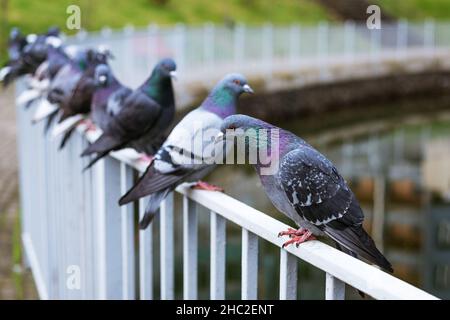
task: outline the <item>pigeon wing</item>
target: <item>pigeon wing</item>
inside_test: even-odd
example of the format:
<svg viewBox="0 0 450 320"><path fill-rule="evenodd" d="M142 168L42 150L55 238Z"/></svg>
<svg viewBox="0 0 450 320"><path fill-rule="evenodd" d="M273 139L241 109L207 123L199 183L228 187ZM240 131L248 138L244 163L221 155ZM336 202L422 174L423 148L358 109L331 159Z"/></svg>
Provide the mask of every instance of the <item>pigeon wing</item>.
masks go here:
<svg viewBox="0 0 450 320"><path fill-rule="evenodd" d="M354 199L354 195L347 186L344 180L330 161L317 151L310 147L304 147L294 150L288 153L283 157L278 175L279 181L288 198L290 203L301 217L305 220L315 225L320 226L337 219L350 214L355 215L350 219L352 224L362 223L363 215L361 210L349 210Z"/></svg>

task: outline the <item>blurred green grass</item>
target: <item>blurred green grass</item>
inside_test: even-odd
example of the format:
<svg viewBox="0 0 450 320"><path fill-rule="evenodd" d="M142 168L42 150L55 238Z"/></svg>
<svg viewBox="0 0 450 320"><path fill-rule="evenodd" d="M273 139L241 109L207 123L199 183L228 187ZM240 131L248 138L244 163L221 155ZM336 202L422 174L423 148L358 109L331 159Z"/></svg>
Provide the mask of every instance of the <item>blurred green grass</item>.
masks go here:
<svg viewBox="0 0 450 320"><path fill-rule="evenodd" d="M294 22L311 23L331 17L326 10L312 0L279 0L275 2L270 0L233 0L221 1L199 0L135 0L131 1L99 0L95 1L83 0L62 0L54 1L44 0L40 1L28 0L2 0L7 2L7 10L0 14L0 24L3 30L0 34L0 62L6 58L6 40L10 29L15 26L20 28L24 33L39 33L44 31L50 26L55 25L60 26L65 33L70 34L75 33L65 27L67 17L66 8L73 3L81 8L81 27L89 31L102 29L102 27L119 28L129 24L137 26L143 26L153 23L164 25L172 25L176 23L199 24L210 22L221 24L232 24L238 22L254 25L269 22L276 24L286 24Z"/></svg>
<svg viewBox="0 0 450 320"><path fill-rule="evenodd" d="M383 10L395 17L399 17L411 20L421 20L431 18L438 20L443 20L450 19L450 0L376 0L375 3L379 4Z"/></svg>
<svg viewBox="0 0 450 320"><path fill-rule="evenodd" d="M45 30L50 25L64 26L67 17L66 10L67 6L73 4L77 5L81 8L82 26L88 30L97 30L104 26L115 28L130 24L140 26L155 23L164 25L178 23L198 24L210 21L215 23L232 22L242 22L250 24L258 24L266 22L271 22L277 24L283 24L296 21L309 22L330 18L326 10L312 0L277 0L276 2L268 0L230 0L226 1L192 0L177 1L173 0L141 0L129 1L99 0L95 1L79 0L42 1L22 0L9 0L9 26L19 26L26 32L37 32Z"/></svg>

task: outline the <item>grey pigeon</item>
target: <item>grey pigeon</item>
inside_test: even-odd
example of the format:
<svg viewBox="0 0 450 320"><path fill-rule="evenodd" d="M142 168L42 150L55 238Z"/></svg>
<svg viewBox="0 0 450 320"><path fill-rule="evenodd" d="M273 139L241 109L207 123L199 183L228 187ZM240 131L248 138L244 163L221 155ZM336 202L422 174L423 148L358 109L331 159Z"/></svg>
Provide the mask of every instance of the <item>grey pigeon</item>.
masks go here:
<svg viewBox="0 0 450 320"><path fill-rule="evenodd" d="M96 67L101 64L106 64L110 55L109 51L102 51L90 49L85 52L81 52L79 56L68 65L64 66L58 73L51 85L51 89L47 98L51 103L59 105L59 111L60 115L59 122L60 123L69 118L77 119L88 115L91 110L91 105L92 97L96 87L94 77ZM78 120L65 132L59 148L63 148L65 144L75 129L78 122L83 120Z"/></svg>
<svg viewBox="0 0 450 320"><path fill-rule="evenodd" d="M117 116L124 106L124 100L132 93L131 89L122 85L113 74L111 69L107 64L102 64L97 66L94 79L95 80L96 88L92 98L91 111L91 117L95 125L96 125L103 131L107 130L109 124L113 117Z"/></svg>
<svg viewBox="0 0 450 320"><path fill-rule="evenodd" d="M289 230L279 234L293 237L285 245L293 243L298 244L318 236L326 235L335 241L339 249L353 256L359 256L371 262L390 272L394 271L391 265L379 251L370 237L362 227L364 216L357 199L331 161L303 140L292 133L255 118L242 115L234 115L227 118L223 123L221 130L227 136L227 129L235 130L229 136L242 136L243 133L251 138L246 140L246 146L253 146L253 150L263 150L262 154L268 154L268 159L258 157L258 161L254 166L260 177L264 189L274 206L295 222L301 228L297 230ZM274 172L264 171L270 162L276 166ZM245 148L248 155L251 148Z"/></svg>
<svg viewBox="0 0 450 320"><path fill-rule="evenodd" d="M96 155L87 166L85 169L90 167L101 158L105 156L111 151L122 149L126 147L133 147L136 151L151 154L158 149L154 145L160 137L173 121L175 113L175 102L171 78L173 77L176 69L176 64L172 59L168 58L160 61L155 67L150 77L141 86L126 97L123 101L123 105L117 115L111 119L101 136L82 153L82 157L96 153Z"/></svg>
<svg viewBox="0 0 450 320"><path fill-rule="evenodd" d="M21 42L17 47L12 47L10 53L13 59L8 63L6 67L2 68L0 72L0 80L6 86L19 77L26 74L33 74L42 62L46 61L47 51L50 47L49 40L53 39L59 36L59 34L49 30L47 33L39 35L30 34L25 38L26 44L21 40L20 36L15 32L10 36L15 37ZM12 43L16 43L15 42L12 38ZM17 52L20 55L17 57Z"/></svg>
<svg viewBox="0 0 450 320"><path fill-rule="evenodd" d="M119 204L123 205L145 196L150 195L143 219L140 223L140 228L145 229L152 220L163 199L181 183L197 181L214 169L215 165L206 158L215 156L212 154L204 154L207 149L211 149L211 144L215 140L208 138L207 131L214 130L218 133L223 121L226 117L235 113L239 96L245 92L253 92L244 77L239 74L229 74L217 84L200 106L189 113L177 124L155 156L153 161L135 185L119 200ZM201 182L196 186L203 189L218 190L217 187ZM196 146L200 146L202 150L198 150Z"/></svg>

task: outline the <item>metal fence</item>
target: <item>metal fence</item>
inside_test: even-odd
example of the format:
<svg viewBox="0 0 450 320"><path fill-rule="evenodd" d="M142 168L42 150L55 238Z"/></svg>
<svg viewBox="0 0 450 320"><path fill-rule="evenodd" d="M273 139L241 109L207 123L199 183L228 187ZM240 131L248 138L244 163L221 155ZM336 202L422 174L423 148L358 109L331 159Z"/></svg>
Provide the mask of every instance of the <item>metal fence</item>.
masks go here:
<svg viewBox="0 0 450 320"><path fill-rule="evenodd" d="M94 136L77 133L62 151L57 150L58 142L43 134L43 124L31 125L32 110L17 108L19 139L21 211L22 217L22 237L28 265L32 268L40 298L75 299L153 299L156 286L153 280L158 279L161 299L175 299L175 269L181 267L175 264L174 221L174 194L170 195L161 206L158 223L143 231L136 230L136 213L142 214L143 202L122 207L117 206L117 200L133 183L135 172L141 173L145 168L131 161L125 151L114 152L85 173L80 173L89 160L78 156ZM103 30L97 33L81 33L68 41L93 46L105 43L117 58L111 63L119 77L128 85L136 86L146 77L156 60L164 56L175 57L181 79L202 75L221 76L226 69L239 70L243 67L267 70L269 78L276 64L299 64L306 59L328 59L339 57L351 59L358 55L370 55L376 58L378 53L388 51L401 55L405 48L433 49L450 46L450 23L435 23L431 21L416 25L401 20L398 24L383 25L381 30L368 30L366 26L348 23L338 25L323 23L316 26L303 26L275 27L270 25L260 28L238 25L233 28L218 27L210 24L200 27L186 27L180 24L172 28L161 28L152 25L145 29L126 28L122 31ZM292 247L281 249L282 239L277 238L277 233L288 226L224 194L190 190L180 186L176 193L183 198L183 235L182 239L183 265L183 298L195 300L198 296L198 214L196 208L202 206L210 210L210 299L226 298L225 268L226 224L231 223L242 227L242 262L241 299L253 299L258 297L258 239L262 238L280 248L279 299L297 299L297 259L305 260L326 273L326 299L344 299L346 283L378 299L431 299L435 297L318 241L307 242L298 248ZM156 268L154 243L159 236L159 268ZM23 90L23 83L17 83L18 94Z"/></svg>
<svg viewBox="0 0 450 320"><path fill-rule="evenodd" d="M137 86L146 78L155 62L165 56L174 57L177 62L181 82L193 78L206 81L233 70L243 70L247 73L253 70L265 70L267 78L279 67L297 66L302 63L317 59L323 62L330 58L351 59L363 55L368 55L375 59L383 52L389 52L400 57L408 49L428 49L450 47L450 23L430 20L420 23L412 23L402 19L397 23L382 23L381 29L369 29L365 23L334 23L324 22L314 25L275 26L268 24L262 27L249 26L238 24L233 27L217 26L212 24L196 27L190 27L180 24L173 27L160 27L156 25L150 25L146 28L126 27L122 30L113 30L106 28L98 32L87 33L82 31L74 37L68 38L71 43L94 46L103 44L110 48L116 56L116 60L111 62L120 79L130 86Z"/></svg>
<svg viewBox="0 0 450 320"><path fill-rule="evenodd" d="M82 151L95 137L95 133L83 134L81 128L62 151L57 150L58 142L43 134L43 124L31 125L32 110L17 108L19 136L21 212L22 216L22 238L28 263L31 268L41 299L152 299L155 295L155 278L159 281L160 299L175 299L175 287L183 286L183 299L198 299L198 256L199 246L198 209L201 205L209 210L210 228L210 299L226 299L226 224L234 224L242 228L241 285L241 299L254 299L258 298L258 239L264 239L280 249L279 299L297 299L298 258L326 272L326 299L344 299L346 283L378 299L434 299L435 297L371 266L318 241L307 242L298 248L294 246L282 249L283 239L277 238L277 233L289 226L222 193L193 190L182 185L162 203L159 215L159 222L142 231L136 228L136 214L142 214L145 202L119 207L116 200L132 185L135 172L142 173L145 169L142 164L132 162L125 151L114 152L85 173L81 172L88 160L78 157ZM182 241L175 243L174 214L183 214ZM182 245L183 259L182 266L175 263L175 250ZM154 241L159 240L159 270L156 274ZM182 196L182 213L175 213L174 196ZM176 268L182 268L182 284L174 282ZM22 90L23 83L18 83L18 93Z"/></svg>

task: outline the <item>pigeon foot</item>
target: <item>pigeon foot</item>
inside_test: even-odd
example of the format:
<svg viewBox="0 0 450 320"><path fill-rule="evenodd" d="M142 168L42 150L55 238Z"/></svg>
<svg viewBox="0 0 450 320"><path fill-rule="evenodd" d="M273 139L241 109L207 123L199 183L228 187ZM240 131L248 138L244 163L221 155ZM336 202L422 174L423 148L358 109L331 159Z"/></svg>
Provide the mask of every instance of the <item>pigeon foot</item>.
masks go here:
<svg viewBox="0 0 450 320"><path fill-rule="evenodd" d="M142 153L138 159L138 161L150 164L153 161L154 157L155 156L144 154L146 153Z"/></svg>
<svg viewBox="0 0 450 320"><path fill-rule="evenodd" d="M291 228L287 228L289 229L285 231L281 231L278 235L278 237L284 236L288 236L291 238L295 236L302 236L307 230L303 228L299 228L298 230Z"/></svg>
<svg viewBox="0 0 450 320"><path fill-rule="evenodd" d="M84 132L86 133L92 131L90 132L98 130L97 129L95 125L92 121L93 120L87 119L85 119L79 122L85 126Z"/></svg>
<svg viewBox="0 0 450 320"><path fill-rule="evenodd" d="M308 230L307 230L300 236L295 236L290 240L286 242L282 245L282 248L284 248L289 245L291 244L295 244L297 248L301 243L303 243L307 241L314 240L316 239L312 232Z"/></svg>
<svg viewBox="0 0 450 320"><path fill-rule="evenodd" d="M201 181L198 181L196 184L191 187L191 188L200 190L215 191L224 192L224 189L218 186Z"/></svg>

